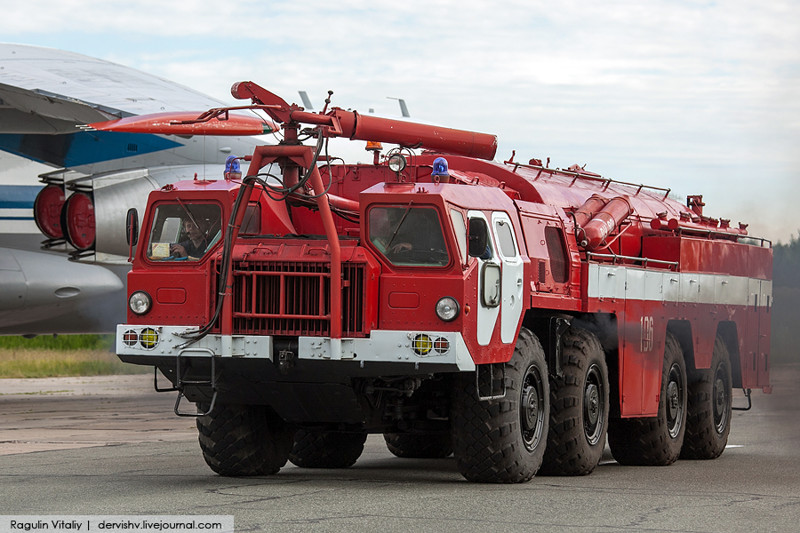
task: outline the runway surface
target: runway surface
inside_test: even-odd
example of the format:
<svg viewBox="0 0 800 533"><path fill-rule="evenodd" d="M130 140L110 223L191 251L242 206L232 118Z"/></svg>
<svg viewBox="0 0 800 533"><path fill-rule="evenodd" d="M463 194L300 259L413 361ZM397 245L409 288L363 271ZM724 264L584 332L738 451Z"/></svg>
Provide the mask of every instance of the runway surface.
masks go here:
<svg viewBox="0 0 800 533"><path fill-rule="evenodd" d="M173 416L174 393L152 393L152 375L0 381L0 515L235 515L236 531L568 531L798 531L800 514L800 370L800 364L773 369L773 395L753 392L754 408L748 412L735 411L728 450L715 461L680 461L669 467L622 467L607 453L593 475L573 478L536 476L530 483L515 485L483 485L467 483L457 472L454 460L416 460L396 458L387 451L381 436L369 436L364 454L352 468L341 470L302 470L289 464L276 476L238 479L218 477L207 468L200 454L193 420ZM736 403L743 406L744 398L735 391Z"/></svg>

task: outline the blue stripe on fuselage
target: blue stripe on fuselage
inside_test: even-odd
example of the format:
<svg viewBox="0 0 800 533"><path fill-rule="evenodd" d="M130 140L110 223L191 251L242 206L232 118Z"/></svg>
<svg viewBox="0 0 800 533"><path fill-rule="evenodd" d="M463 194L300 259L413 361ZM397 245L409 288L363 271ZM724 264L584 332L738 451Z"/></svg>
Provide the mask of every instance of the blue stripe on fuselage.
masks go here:
<svg viewBox="0 0 800 533"><path fill-rule="evenodd" d="M32 209L35 198L44 185L40 184L36 185L0 185L0 209Z"/></svg>
<svg viewBox="0 0 800 533"><path fill-rule="evenodd" d="M68 168L161 151L181 146L179 143L158 135L95 131L56 135L34 134L0 134L0 149L31 160Z"/></svg>

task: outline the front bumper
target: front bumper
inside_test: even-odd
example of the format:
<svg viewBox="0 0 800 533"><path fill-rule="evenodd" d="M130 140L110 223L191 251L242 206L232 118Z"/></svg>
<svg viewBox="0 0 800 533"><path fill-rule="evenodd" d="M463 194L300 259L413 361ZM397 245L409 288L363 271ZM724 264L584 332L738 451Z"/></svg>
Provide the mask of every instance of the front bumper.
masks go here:
<svg viewBox="0 0 800 533"><path fill-rule="evenodd" d="M301 360L318 361L359 361L362 367L367 363L412 363L417 368L428 366L449 367L454 371L473 371L476 367L460 332L402 331L373 330L369 338L355 338L333 339L325 337L298 337L296 357ZM271 336L236 335L228 336L209 334L189 346L181 335L196 329L183 326L133 325L119 324L116 331L116 353L120 356L134 356L138 358L189 357L217 357L235 359L262 359L275 360L275 345Z"/></svg>

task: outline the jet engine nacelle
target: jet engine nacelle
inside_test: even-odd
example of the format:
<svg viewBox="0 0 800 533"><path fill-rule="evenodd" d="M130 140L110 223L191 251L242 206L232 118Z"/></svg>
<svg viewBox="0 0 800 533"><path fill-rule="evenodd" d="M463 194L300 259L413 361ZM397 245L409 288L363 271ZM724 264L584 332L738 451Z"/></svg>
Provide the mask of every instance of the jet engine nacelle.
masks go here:
<svg viewBox="0 0 800 533"><path fill-rule="evenodd" d="M65 242L74 250L69 253L75 258L92 258L95 262L112 263L126 261L129 253L126 235L126 218L128 210L134 208L142 214L146 206L149 193L173 182L205 176L223 177L224 165L208 165L204 166L184 166L135 169L75 178L73 173L53 172L41 176L43 182L47 183L34 201L34 218L39 228L48 239L44 244L48 249Z"/></svg>

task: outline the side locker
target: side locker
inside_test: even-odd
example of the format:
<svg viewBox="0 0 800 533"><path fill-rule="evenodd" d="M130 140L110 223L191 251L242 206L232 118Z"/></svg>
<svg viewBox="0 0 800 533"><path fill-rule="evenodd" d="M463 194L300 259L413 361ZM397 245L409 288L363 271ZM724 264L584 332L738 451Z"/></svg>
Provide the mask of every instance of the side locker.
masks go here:
<svg viewBox="0 0 800 533"><path fill-rule="evenodd" d="M758 320L758 336L756 352L757 354L757 382L758 386L765 387L769 386L769 364L771 321L772 295L772 281L764 280L759 280L759 294L757 310Z"/></svg>
<svg viewBox="0 0 800 533"><path fill-rule="evenodd" d="M617 301L624 301L626 297L627 268L610 265L598 265L598 281L599 293L610 299Z"/></svg>
<svg viewBox="0 0 800 533"><path fill-rule="evenodd" d="M743 371L743 387L748 388L757 386L760 381L760 368L762 368L759 359L759 348L760 318L759 306L761 297L761 284L760 280L754 279L747 280L747 294L746 321L745 325L746 331L740 342L742 346L742 364L747 366Z"/></svg>

